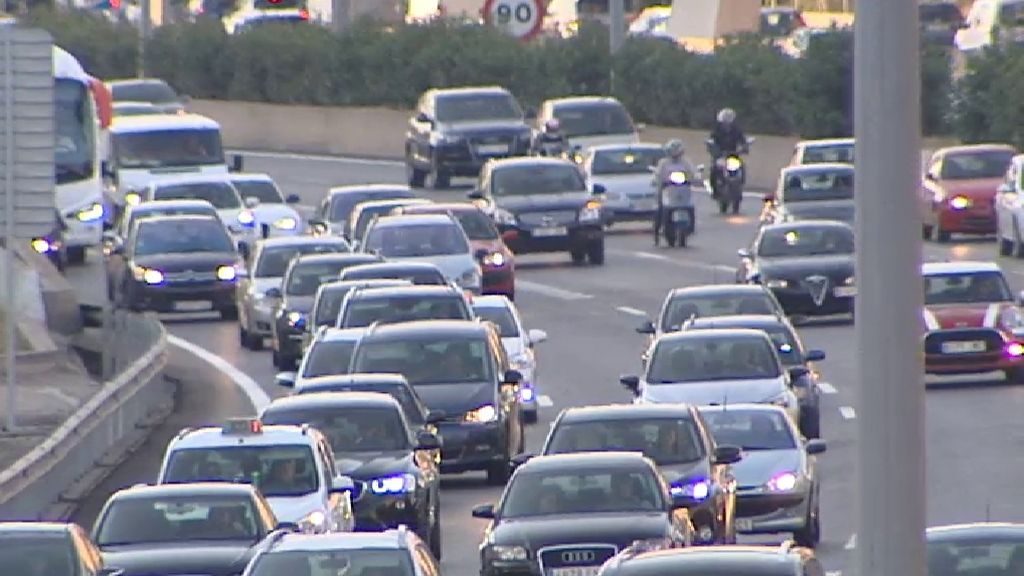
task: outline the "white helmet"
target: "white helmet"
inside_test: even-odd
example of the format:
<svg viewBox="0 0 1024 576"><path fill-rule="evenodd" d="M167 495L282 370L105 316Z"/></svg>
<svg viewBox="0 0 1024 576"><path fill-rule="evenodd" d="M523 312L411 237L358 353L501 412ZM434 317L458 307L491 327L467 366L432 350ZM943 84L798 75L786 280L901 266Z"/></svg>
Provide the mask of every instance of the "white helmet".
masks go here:
<svg viewBox="0 0 1024 576"><path fill-rule="evenodd" d="M723 108L718 112L717 117L717 122L725 124L730 124L736 120L736 114L734 110L730 108Z"/></svg>
<svg viewBox="0 0 1024 576"><path fill-rule="evenodd" d="M678 139L674 139L665 144L665 149L669 156L675 157L682 155L685 151L684 145L682 141Z"/></svg>

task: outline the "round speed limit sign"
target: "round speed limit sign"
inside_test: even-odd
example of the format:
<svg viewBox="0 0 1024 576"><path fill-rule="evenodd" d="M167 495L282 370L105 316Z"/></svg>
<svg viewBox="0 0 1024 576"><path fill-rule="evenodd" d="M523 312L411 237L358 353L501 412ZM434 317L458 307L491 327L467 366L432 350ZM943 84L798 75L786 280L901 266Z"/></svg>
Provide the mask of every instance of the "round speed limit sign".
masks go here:
<svg viewBox="0 0 1024 576"><path fill-rule="evenodd" d="M486 0L483 9L483 16L487 24L494 26L519 39L528 40L537 35L541 30L545 13L546 0Z"/></svg>

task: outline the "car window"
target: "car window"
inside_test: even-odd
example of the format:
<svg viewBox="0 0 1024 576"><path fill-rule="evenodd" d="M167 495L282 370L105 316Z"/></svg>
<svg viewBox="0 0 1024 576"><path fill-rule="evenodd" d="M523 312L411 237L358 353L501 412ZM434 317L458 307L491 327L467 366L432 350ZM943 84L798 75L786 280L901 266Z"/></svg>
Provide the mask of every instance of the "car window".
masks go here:
<svg viewBox="0 0 1024 576"><path fill-rule="evenodd" d="M415 425L421 425L425 423L424 415L421 411L420 405L413 396L411 390L403 385L398 385L371 383L361 384L356 383L352 384L332 385L316 385L300 386L295 393L302 394L325 392L375 392L389 394L400 404L408 422Z"/></svg>
<svg viewBox="0 0 1024 576"><path fill-rule="evenodd" d="M119 498L112 503L101 519L96 539L97 544L102 547L138 544L148 544L200 540L244 540L255 541L260 534L256 513L250 498L239 496L217 496L192 495L186 496L139 498Z"/></svg>
<svg viewBox="0 0 1024 576"><path fill-rule="evenodd" d="M496 197L530 195L542 195L571 192L581 192L586 190L586 186L582 176L575 166L563 165L534 165L511 167L493 171L492 180L492 194Z"/></svg>
<svg viewBox="0 0 1024 576"><path fill-rule="evenodd" d="M517 337L521 335L511 310L505 307L486 306L474 307L475 314L482 319L494 323L498 327L501 338Z"/></svg>
<svg viewBox="0 0 1024 576"><path fill-rule="evenodd" d="M311 378L323 376L348 374L352 356L356 343L352 341L317 341L310 348L302 374L302 378Z"/></svg>
<svg viewBox="0 0 1024 576"><path fill-rule="evenodd" d="M220 132L216 129L183 129L181 130L157 130L144 132L115 134L111 134L112 150L117 166L130 169L225 164Z"/></svg>
<svg viewBox="0 0 1024 576"><path fill-rule="evenodd" d="M77 562L71 542L65 534L44 535L27 533L6 532L0 540L0 563L4 568L4 574L27 575L75 574L74 566Z"/></svg>
<svg viewBox="0 0 1024 576"><path fill-rule="evenodd" d="M971 536L959 541L927 541L927 554L930 576L948 575L953 576L1018 574L1024 562L1024 538L1009 536L976 537Z"/></svg>
<svg viewBox="0 0 1024 576"><path fill-rule="evenodd" d="M671 384L685 382L702 382L719 380L776 378L780 376L779 360L770 343L762 338L697 338L659 342L653 353L646 378L649 384Z"/></svg>
<svg viewBox="0 0 1024 576"><path fill-rule="evenodd" d="M780 412L761 410L728 409L723 411L709 410L702 413L704 419L711 431L718 445L738 446L747 451L770 450L791 450L797 448L797 441L786 415Z"/></svg>
<svg viewBox="0 0 1024 576"><path fill-rule="evenodd" d="M347 252L346 244L331 243L288 246L264 247L260 252L260 256L256 266L255 277L283 277L291 261L295 256L309 254Z"/></svg>
<svg viewBox="0 0 1024 576"><path fill-rule="evenodd" d="M163 483L215 482L245 482L257 486L266 498L300 496L316 492L319 487L316 463L310 446L278 444L265 446L231 445L206 448L177 449L171 455Z"/></svg>
<svg viewBox="0 0 1024 576"><path fill-rule="evenodd" d="M275 204L279 204L284 203L284 199L280 192L273 182L258 180L233 180L233 184L242 198L255 197L262 203Z"/></svg>
<svg viewBox="0 0 1024 576"><path fill-rule="evenodd" d="M370 229L366 236L364 250L375 252L386 258L403 258L452 255L469 253L470 251L465 235L457 224L400 225L377 226Z"/></svg>
<svg viewBox="0 0 1024 576"><path fill-rule="evenodd" d="M439 270L418 268L414 270L407 268L396 268L389 265L379 266L367 265L348 268L339 275L339 280L404 280L416 285L446 285L447 281Z"/></svg>
<svg viewBox="0 0 1024 576"><path fill-rule="evenodd" d="M203 183L194 183L158 186L153 192L153 200L204 200L211 203L216 209L233 209L242 207L237 191L231 184L224 182L205 182Z"/></svg>
<svg viewBox="0 0 1024 576"><path fill-rule="evenodd" d="M375 322L386 323L396 323L420 320L468 320L472 317L467 312L467 307L461 295L448 296L369 298L359 298L349 299L339 323L341 328L359 328L366 327Z"/></svg>
<svg viewBox="0 0 1024 576"><path fill-rule="evenodd" d="M635 148L637 149L603 150L595 152L591 166L590 172L594 175L627 174L650 174L650 170L666 155L662 148Z"/></svg>
<svg viewBox="0 0 1024 576"><path fill-rule="evenodd" d="M201 252L210 253L231 253L235 251L235 246L219 220L196 220L190 219L186 221L162 221L145 222L138 229L135 240L134 256L146 256L160 254L188 254Z"/></svg>
<svg viewBox="0 0 1024 576"><path fill-rule="evenodd" d="M499 237L498 231L490 218L480 210L463 210L455 213L455 216L462 227L467 237L471 240L485 241L494 240Z"/></svg>
<svg viewBox="0 0 1024 576"><path fill-rule="evenodd" d="M817 145L807 147L804 152L803 163L806 164L829 163L847 163L852 164L854 161L854 152L855 146L852 144L834 144L832 145Z"/></svg>
<svg viewBox="0 0 1024 576"><path fill-rule="evenodd" d="M729 293L724 293L699 296L689 295L680 295L675 297L669 302L662 315L661 330L666 332L679 330L685 322L692 317L705 318L721 316L742 315L775 315L776 307L770 296L766 292L758 293Z"/></svg>
<svg viewBox="0 0 1024 576"><path fill-rule="evenodd" d="M650 471L618 470L588 468L568 471L534 472L517 474L508 486L500 506L500 516L504 518L590 513L664 510L664 504L658 481Z"/></svg>
<svg viewBox="0 0 1024 576"><path fill-rule="evenodd" d="M784 365L789 366L803 364L802 350L801 349L795 335L789 329L780 326L770 328L765 330L775 346L777 354Z"/></svg>
<svg viewBox="0 0 1024 576"><path fill-rule="evenodd" d="M289 424L298 425L309 423L323 433L327 438L335 454L403 450L408 449L410 445L407 429L403 423L397 409L374 407L350 406L326 406L322 408L300 408L282 407L278 408L271 404L260 417L265 424Z"/></svg>
<svg viewBox="0 0 1024 576"><path fill-rule="evenodd" d="M640 452L660 465L668 465L697 461L705 456L703 443L694 422L688 418L653 418L649 419L631 418L600 421L586 421L562 423L555 428L545 453L550 454L602 451L619 451Z"/></svg>
<svg viewBox="0 0 1024 576"><path fill-rule="evenodd" d="M304 551L285 551L273 552L257 556L248 572L249 576L279 576L285 574L292 576L414 576L415 572L408 551L400 549L359 548L355 549Z"/></svg>
<svg viewBox="0 0 1024 576"><path fill-rule="evenodd" d="M485 120L510 119L521 119L523 115L522 111L512 96L505 94L493 94L471 93L469 94L449 94L439 95L436 100L435 120L439 122L465 122Z"/></svg>
<svg viewBox="0 0 1024 576"><path fill-rule="evenodd" d="M988 152L951 153L945 154L939 179L948 180L960 180L998 178L1003 177L1011 163L1014 155L1013 151L986 151ZM1019 5L1024 7L1024 3Z"/></svg>
<svg viewBox="0 0 1024 576"><path fill-rule="evenodd" d="M122 234L127 234L136 221L146 218L156 218L168 216L189 216L193 215L208 216L215 218L219 218L215 209L211 207L204 208L196 207L188 208L163 208L155 209L133 210L128 213L128 217L123 219L124 225L120 227Z"/></svg>
<svg viewBox="0 0 1024 576"><path fill-rule="evenodd" d="M113 84L110 88L112 100L117 101L147 102L158 104L177 102L180 98L170 86L162 82L141 82L135 83Z"/></svg>
<svg viewBox="0 0 1024 576"><path fill-rule="evenodd" d="M350 263L344 262L322 262L306 263L299 263L293 266L289 275L285 292L289 295L298 296L313 296L319 287L324 283L336 280L341 270Z"/></svg>
<svg viewBox="0 0 1024 576"><path fill-rule="evenodd" d="M782 227L765 230L760 239L757 250L757 255L764 258L781 257L800 257L826 255L848 255L854 253L854 238L852 229L844 227L832 226L826 227L815 227L788 228Z"/></svg>
<svg viewBox="0 0 1024 576"><path fill-rule="evenodd" d="M324 290L322 286L318 291L314 307L315 311L313 321L313 326L317 327L325 325L331 326L336 324L344 297L351 291L351 287L339 288L333 288L329 290Z"/></svg>
<svg viewBox="0 0 1024 576"><path fill-rule="evenodd" d="M488 344L484 339L451 339L439 334L433 338L420 340L385 340L365 342L356 350L353 372L376 373L401 373L413 385L471 383L494 381L493 366Z"/></svg>
<svg viewBox="0 0 1024 576"><path fill-rule="evenodd" d="M631 134L636 131L633 123L623 106L616 103L609 104L574 106L557 106L554 111L554 117L559 120L562 132L568 137L592 136L618 134Z"/></svg>
<svg viewBox="0 0 1024 576"><path fill-rule="evenodd" d="M351 215L353 208L360 203L372 200L399 199L406 198L414 198L415 196L412 192L407 190L396 189L394 190L384 190L338 193L332 196L330 205L329 218L332 222L339 222L347 220Z"/></svg>
<svg viewBox="0 0 1024 576"><path fill-rule="evenodd" d="M828 172L823 170L814 172L796 173L788 175L783 183L782 200L786 202L795 202L852 199L854 192L854 179L853 172L847 171Z"/></svg>
<svg viewBox="0 0 1024 576"><path fill-rule="evenodd" d="M924 278L925 304L930 305L935 305L961 303L974 303L1007 302L1013 299L1003 274L997 271L987 272L954 273L946 274L930 274Z"/></svg>
<svg viewBox="0 0 1024 576"><path fill-rule="evenodd" d="M357 240L363 238L370 223L376 217L390 213L393 209L401 205L398 203L392 204L364 207L358 210L358 215L355 216L355 222L351 232L351 238Z"/></svg>

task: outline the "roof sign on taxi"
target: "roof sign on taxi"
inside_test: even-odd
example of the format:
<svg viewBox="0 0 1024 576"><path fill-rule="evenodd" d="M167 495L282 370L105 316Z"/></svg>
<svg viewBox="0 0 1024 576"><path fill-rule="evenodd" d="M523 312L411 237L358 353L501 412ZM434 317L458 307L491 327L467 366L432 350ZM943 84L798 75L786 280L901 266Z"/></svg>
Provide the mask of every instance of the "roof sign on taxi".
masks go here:
<svg viewBox="0 0 1024 576"><path fill-rule="evenodd" d="M221 429L224 434L242 435L255 434L261 434L263 430L262 422L256 418L235 418L227 421Z"/></svg>

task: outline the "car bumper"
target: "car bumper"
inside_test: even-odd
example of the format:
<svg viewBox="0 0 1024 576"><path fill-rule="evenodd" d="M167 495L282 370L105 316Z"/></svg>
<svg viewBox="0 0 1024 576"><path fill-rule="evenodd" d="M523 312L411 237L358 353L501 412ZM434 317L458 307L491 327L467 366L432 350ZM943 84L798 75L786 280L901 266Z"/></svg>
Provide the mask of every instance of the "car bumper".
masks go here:
<svg viewBox="0 0 1024 576"><path fill-rule="evenodd" d="M604 234L602 224L596 223L595 224L567 226L567 234L559 236L541 237L535 236L532 229L518 228L503 228L503 233L506 229L516 231L515 236L506 240L507 245L515 253L533 253L560 252L583 249L591 242L603 240Z"/></svg>
<svg viewBox="0 0 1024 576"><path fill-rule="evenodd" d="M804 529L810 504L810 491L786 494L746 494L741 491L736 497L736 532L748 534L788 532Z"/></svg>
<svg viewBox="0 0 1024 576"><path fill-rule="evenodd" d="M1009 354L1007 350L1010 344L1024 343L1024 339L989 328L966 328L960 329L935 330L927 333L922 341L925 357L925 372L931 374L966 374L1015 369L1024 366L1024 356ZM948 343L983 342L985 350L981 352L955 353L946 353L944 349Z"/></svg>
<svg viewBox="0 0 1024 576"><path fill-rule="evenodd" d="M823 299L820 304L816 303L810 294L806 290L787 288L781 289L771 288L786 314L818 315L851 314L854 310L855 296L837 296L830 294Z"/></svg>
<svg viewBox="0 0 1024 576"><path fill-rule="evenodd" d="M996 216L992 210L954 210L948 209L938 212L937 219L942 230L947 232L956 233L979 234L994 234L996 230Z"/></svg>
<svg viewBox="0 0 1024 576"><path fill-rule="evenodd" d="M527 561L528 562L495 562L483 567L480 572L480 576L542 576L541 572L536 563Z"/></svg>
<svg viewBox="0 0 1024 576"><path fill-rule="evenodd" d="M249 308L247 312L249 323L249 333L254 336L265 337L271 336L273 331L274 313L273 308L257 303Z"/></svg>
<svg viewBox="0 0 1024 576"><path fill-rule="evenodd" d="M290 326L285 321L277 320L274 336L278 355L285 358L298 358L302 356L303 342L306 331Z"/></svg>
<svg viewBox="0 0 1024 576"><path fill-rule="evenodd" d="M392 495L378 495L370 492L365 487L353 505L355 520L355 530L363 532L379 532L384 530L396 528L400 525L405 525L411 530L416 531L420 528L419 523L419 509L416 494Z"/></svg>
<svg viewBox="0 0 1024 576"><path fill-rule="evenodd" d="M511 297L514 296L515 289L514 284L514 270L507 265L500 268L484 268L482 278L482 293L488 295L503 295Z"/></svg>
<svg viewBox="0 0 1024 576"><path fill-rule="evenodd" d="M438 427L442 442L441 459L441 470L445 473L457 473L485 469L493 463L504 461L506 457L506 444L503 424L499 422L482 424L462 423L443 423Z"/></svg>
<svg viewBox="0 0 1024 576"><path fill-rule="evenodd" d="M603 204L603 208L611 220L616 221L632 221L652 219L656 211L656 199L653 195L640 197L631 197L627 196L605 200Z"/></svg>
<svg viewBox="0 0 1024 576"><path fill-rule="evenodd" d="M1000 351L991 353L954 355L930 354L925 354L925 372L931 374L943 374L947 375L981 373L1003 370L1009 370L1024 367L1024 357L1009 357Z"/></svg>
<svg viewBox="0 0 1024 576"><path fill-rule="evenodd" d="M235 282L229 282L150 285L136 282L131 291L132 300L134 305L147 309L161 312L184 311L200 311L204 309L198 305L206 302L211 302L213 311L235 307L234 293L235 289ZM193 305L184 303L196 303L193 310Z"/></svg>

